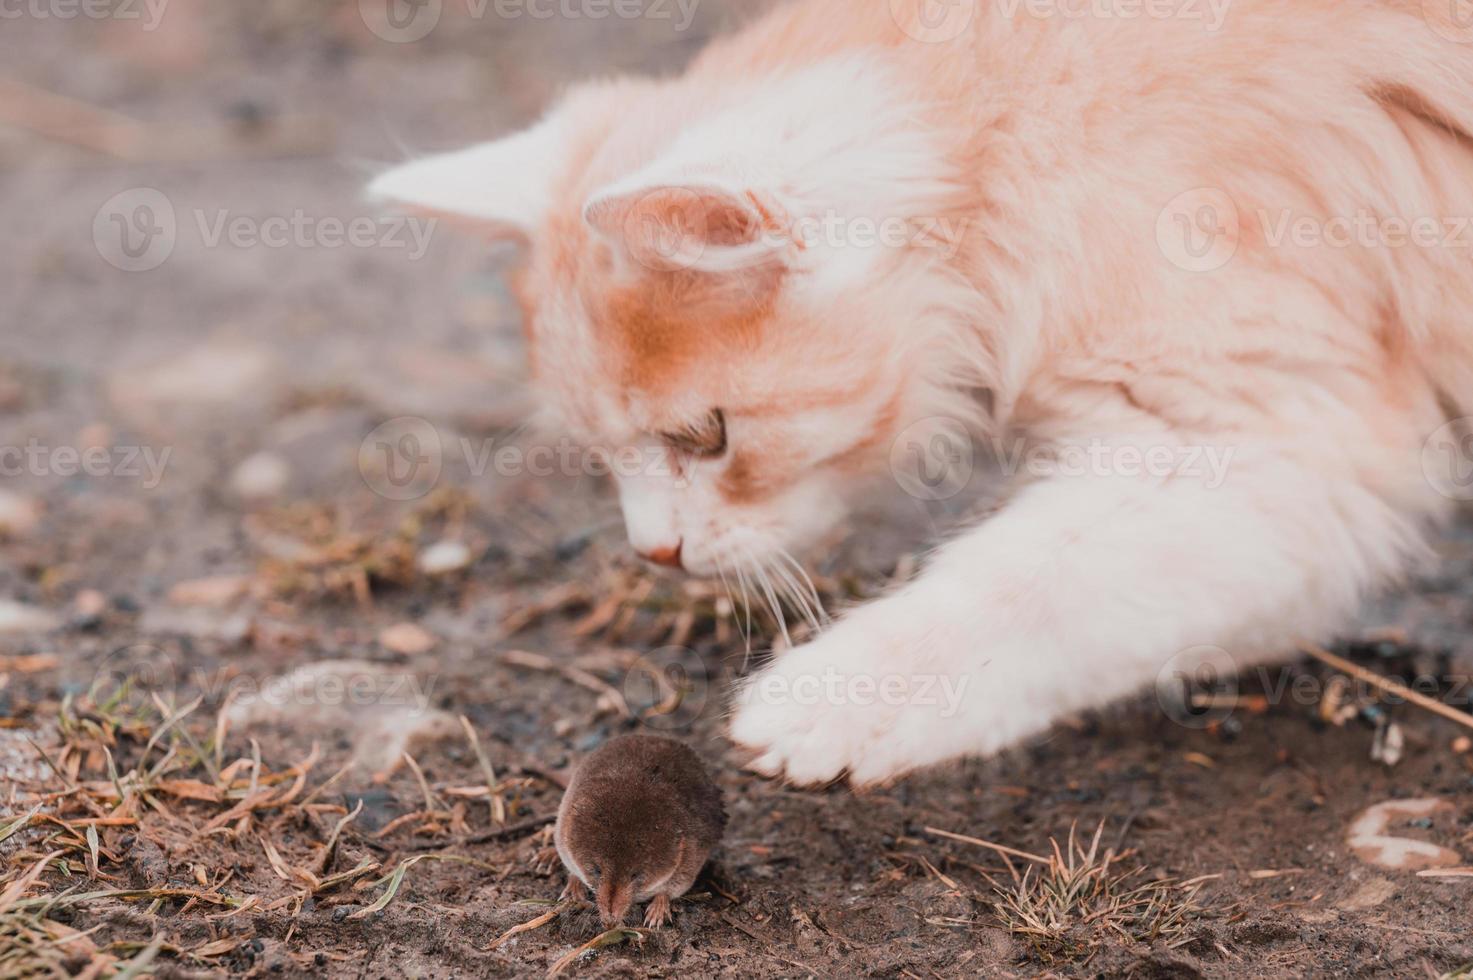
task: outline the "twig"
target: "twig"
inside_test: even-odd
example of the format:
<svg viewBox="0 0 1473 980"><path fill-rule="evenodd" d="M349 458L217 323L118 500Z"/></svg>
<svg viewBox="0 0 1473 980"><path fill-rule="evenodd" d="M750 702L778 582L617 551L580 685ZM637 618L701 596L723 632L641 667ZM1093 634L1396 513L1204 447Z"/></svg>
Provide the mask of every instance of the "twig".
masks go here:
<svg viewBox="0 0 1473 980"><path fill-rule="evenodd" d="M506 809L496 777L495 771L488 757L483 750L476 732L468 717L460 714L459 719L485 778L486 777L490 819L493 825L504 825L506 821Z"/></svg>
<svg viewBox="0 0 1473 980"><path fill-rule="evenodd" d="M1411 689L1399 681L1376 673L1329 652L1311 643L1301 642L1300 647L1304 653L1342 672L1388 693L1394 694L1410 702L1473 730L1473 717L1445 703L1429 697Z"/></svg>
<svg viewBox="0 0 1473 980"><path fill-rule="evenodd" d="M928 826L922 829L927 833L958 841L988 848L1003 854L1021 858L1040 864L1047 865L1051 863L1049 858L1023 851L973 837L962 835Z"/></svg>
<svg viewBox="0 0 1473 980"><path fill-rule="evenodd" d="M509 929L490 944L482 949L483 953L493 951L515 935L536 929L552 921L566 908L572 903L565 901L536 917Z"/></svg>
<svg viewBox="0 0 1473 980"><path fill-rule="evenodd" d="M117 158L130 159L147 140L145 128L137 121L87 103L33 87L13 79L0 79L0 123L24 129L50 140L65 143Z"/></svg>
<svg viewBox="0 0 1473 980"><path fill-rule="evenodd" d="M434 795L420 767L409 752L404 751L401 758L409 765L421 789L427 812L433 814L444 809L443 804Z"/></svg>
<svg viewBox="0 0 1473 980"><path fill-rule="evenodd" d="M434 850L458 845L477 844L510 840L532 833L554 822L558 818L555 813L532 818L491 831L454 839L411 844L405 849L410 850Z"/></svg>
<svg viewBox="0 0 1473 980"><path fill-rule="evenodd" d="M580 957L586 952L632 941L641 946L647 937L647 931L620 926L606 931L573 950L554 963L547 974L547 978L554 978L560 975Z"/></svg>
<svg viewBox="0 0 1473 980"><path fill-rule="evenodd" d="M587 671L574 666L559 664L545 656L525 651L514 651L503 653L500 659L504 663L529 669L557 673L574 683L600 695L602 700L625 718L633 716L623 695L616 688Z"/></svg>

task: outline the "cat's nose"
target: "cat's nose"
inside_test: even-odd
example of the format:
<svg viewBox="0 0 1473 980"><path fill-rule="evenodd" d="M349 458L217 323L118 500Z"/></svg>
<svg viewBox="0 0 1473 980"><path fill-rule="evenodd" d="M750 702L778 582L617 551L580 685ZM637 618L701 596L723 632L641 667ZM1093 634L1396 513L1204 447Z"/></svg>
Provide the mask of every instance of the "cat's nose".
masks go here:
<svg viewBox="0 0 1473 980"><path fill-rule="evenodd" d="M662 547L640 552L643 558L655 564L678 569L682 567L682 561L681 554L684 540L677 542L674 547Z"/></svg>

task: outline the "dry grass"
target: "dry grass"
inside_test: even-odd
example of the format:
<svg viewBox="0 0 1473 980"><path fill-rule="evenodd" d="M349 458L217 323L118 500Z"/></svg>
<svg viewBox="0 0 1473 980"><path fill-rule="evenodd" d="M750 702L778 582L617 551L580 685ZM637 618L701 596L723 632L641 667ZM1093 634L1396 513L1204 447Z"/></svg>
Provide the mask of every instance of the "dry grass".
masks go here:
<svg viewBox="0 0 1473 980"><path fill-rule="evenodd" d="M729 576L716 580L677 578L655 571L640 561L621 557L605 564L594 583L573 583L525 597L502 625L507 636L514 636L550 617L578 613L571 630L577 638L596 638L609 644L629 644L652 648L664 646L685 647L702 638L712 638L720 646L743 645L748 652L769 648L779 651L811 638L830 612L848 603L880 593L888 583L882 579L863 580L854 576L834 578L811 573L801 597L793 592L760 587L758 583Z"/></svg>
<svg viewBox="0 0 1473 980"><path fill-rule="evenodd" d="M1163 942L1172 947L1190 942L1189 926L1206 911L1196 900L1199 886L1180 884L1168 879L1141 881L1141 869L1121 870L1114 849L1101 850L1102 823L1086 847L1071 830L1064 848L1051 839L1052 853L1042 862L1033 861L1021 874L1009 860L1010 881L994 882L993 910L1009 932L1026 942L1038 958L1046 962L1081 959L1112 938L1145 943Z"/></svg>
<svg viewBox="0 0 1473 980"><path fill-rule="evenodd" d="M247 528L263 556L259 575L272 594L281 599L309 601L348 598L364 606L371 605L374 591L385 586L406 587L417 579L416 559L420 542L433 532L436 537L458 537L466 522L471 505L466 493L441 489L433 493L391 529L381 532L364 531L343 508L313 503L297 503L265 511L247 521Z"/></svg>
<svg viewBox="0 0 1473 980"><path fill-rule="evenodd" d="M357 906L345 918L366 919L396 901L412 868L424 862L458 862L499 874L505 870L458 854L422 853L395 859L396 850L380 841L399 830L391 824L371 835L354 826L363 806L350 811L339 802L317 802L342 772L311 785L319 750L283 770L267 767L253 739L247 756L228 758L225 724L197 718L200 699L180 707L141 693L126 679L120 686L64 700L57 708L54 742L33 745L45 775L6 787L10 815L0 819L0 978L135 976L149 971L152 962L164 957L190 969L216 968L235 957L250 937L228 934L230 920L247 913L279 920L289 940L305 907ZM515 780L481 786L431 785L419 775L428 808L395 823L421 834L432 825L447 847L471 829L464 808L469 801L485 800L487 818L504 820L512 804L502 796ZM133 921L153 920L151 939L105 938L101 928L75 929L73 921L99 921L124 910ZM450 812L438 813L440 796L458 799ZM492 832L513 836L519 825L495 826Z"/></svg>

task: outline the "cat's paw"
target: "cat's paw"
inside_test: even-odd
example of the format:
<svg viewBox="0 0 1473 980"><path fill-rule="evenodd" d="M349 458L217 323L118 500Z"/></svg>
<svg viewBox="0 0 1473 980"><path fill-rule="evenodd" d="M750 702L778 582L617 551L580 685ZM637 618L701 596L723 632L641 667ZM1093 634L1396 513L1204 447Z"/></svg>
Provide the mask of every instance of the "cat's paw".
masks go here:
<svg viewBox="0 0 1473 980"><path fill-rule="evenodd" d="M802 785L823 784L845 776L856 786L887 782L912 769L962 754L972 749L968 693L976 678L970 671L917 669L913 660L897 653L909 645L883 633L867 633L845 622L811 643L793 650L753 677L736 698L730 729L732 740L755 756L747 768Z"/></svg>

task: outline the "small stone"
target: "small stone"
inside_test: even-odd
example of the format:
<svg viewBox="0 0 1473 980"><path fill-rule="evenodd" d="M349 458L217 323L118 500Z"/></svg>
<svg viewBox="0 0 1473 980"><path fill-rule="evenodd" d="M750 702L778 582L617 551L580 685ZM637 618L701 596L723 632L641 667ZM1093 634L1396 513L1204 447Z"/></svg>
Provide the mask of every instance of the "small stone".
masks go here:
<svg viewBox="0 0 1473 980"><path fill-rule="evenodd" d="M450 574L465 569L471 564L472 556L470 548L461 541L443 540L431 546L419 556L418 563L420 570L426 574L433 576Z"/></svg>
<svg viewBox="0 0 1473 980"><path fill-rule="evenodd" d="M268 500L279 496L286 488L291 478L291 466L285 458L274 452L265 451L254 454L242 461L235 469L231 477L231 489L240 497L249 501Z"/></svg>
<svg viewBox="0 0 1473 980"><path fill-rule="evenodd" d="M565 562L574 560L586 550L593 540L593 534L586 531L563 538L555 544L554 555L558 561Z"/></svg>
<svg viewBox="0 0 1473 980"><path fill-rule="evenodd" d="M36 501L8 490L0 489L0 536L22 537L33 531L39 521L40 509Z"/></svg>
<svg viewBox="0 0 1473 980"><path fill-rule="evenodd" d="M1388 879L1378 876L1370 879L1359 886L1356 891L1338 904L1338 908L1350 911L1362 911L1380 906L1396 895L1396 885Z"/></svg>
<svg viewBox="0 0 1473 980"><path fill-rule="evenodd" d="M53 614L43 609L11 600L0 599L0 634L46 633L56 629L60 626L60 619Z"/></svg>
<svg viewBox="0 0 1473 980"><path fill-rule="evenodd" d="M55 734L33 730L0 728L0 773L9 784L13 785L40 780L49 770L36 751L35 742L50 748L54 747ZM12 815L8 810L4 819L10 819Z"/></svg>
<svg viewBox="0 0 1473 980"><path fill-rule="evenodd" d="M1456 754L1466 754L1473 749L1473 738L1466 736L1458 736L1453 741L1451 747L1452 751Z"/></svg>
<svg viewBox="0 0 1473 980"><path fill-rule="evenodd" d="M106 611L108 604L108 599L103 593L95 589L85 589L78 593L74 601L74 611L80 617L90 619L102 616Z"/></svg>
<svg viewBox="0 0 1473 980"><path fill-rule="evenodd" d="M143 368L133 365L120 365L110 380L109 393L115 404L122 409L170 411L182 406L208 406L234 411L242 401L268 387L275 369L272 357L265 346L222 337L208 339L183 352Z"/></svg>
<svg viewBox="0 0 1473 980"><path fill-rule="evenodd" d="M1389 767L1397 765L1403 757L1405 749L1405 738L1400 726L1393 722L1387 722L1378 728L1371 752L1371 759L1381 762Z"/></svg>
<svg viewBox="0 0 1473 980"><path fill-rule="evenodd" d="M363 661L322 661L265 681L257 691L244 694L229 709L229 718L236 729L272 724L315 733L340 733L348 737L354 747L354 763L377 774L389 772L400 762L404 753L420 745L464 736L456 717L430 706L435 676L422 677Z"/></svg>
<svg viewBox="0 0 1473 980"><path fill-rule="evenodd" d="M230 644L241 643L250 636L253 628L252 616L246 611L227 613L220 610L204 606L182 607L161 606L149 608L141 617L138 627L139 631L146 634L185 636L203 640L215 640Z"/></svg>
<svg viewBox="0 0 1473 980"><path fill-rule="evenodd" d="M360 791L349 791L344 793L344 803L349 811L356 810L361 804L363 808L356 824L370 831L376 831L387 825L406 811L392 791L381 786L373 786Z"/></svg>
<svg viewBox="0 0 1473 980"><path fill-rule="evenodd" d="M384 416L461 417L484 429L513 429L522 424L533 407L527 386L506 384L507 378L521 374L521 364L508 364L502 358L414 345L374 352L374 370L359 372L362 381L354 385L355 392Z"/></svg>
<svg viewBox="0 0 1473 980"><path fill-rule="evenodd" d="M170 589L167 598L170 603L182 606L201 606L222 607L234 603L249 592L252 582L250 577L238 575L227 575L202 578L178 583Z"/></svg>
<svg viewBox="0 0 1473 980"><path fill-rule="evenodd" d="M1363 862L1391 870L1402 871L1455 866L1462 863L1462 857L1456 852L1432 842L1392 835L1387 831L1395 821L1403 821L1403 826L1411 826L1413 821L1454 810L1450 802L1439 797L1383 801L1368 808L1355 818L1347 832L1347 842L1353 854Z"/></svg>
<svg viewBox="0 0 1473 980"><path fill-rule="evenodd" d="M108 605L108 598L96 589L84 589L75 597L70 625L76 629L89 632L96 631L102 626Z"/></svg>
<svg viewBox="0 0 1473 980"><path fill-rule="evenodd" d="M421 654L433 649L437 641L435 637L424 629L413 623L402 622L386 628L378 635L379 642L386 650L406 656Z"/></svg>
<svg viewBox="0 0 1473 980"><path fill-rule="evenodd" d="M608 733L605 731L596 731L583 736L575 745L575 749L581 752L590 752L602 745L608 740Z"/></svg>

